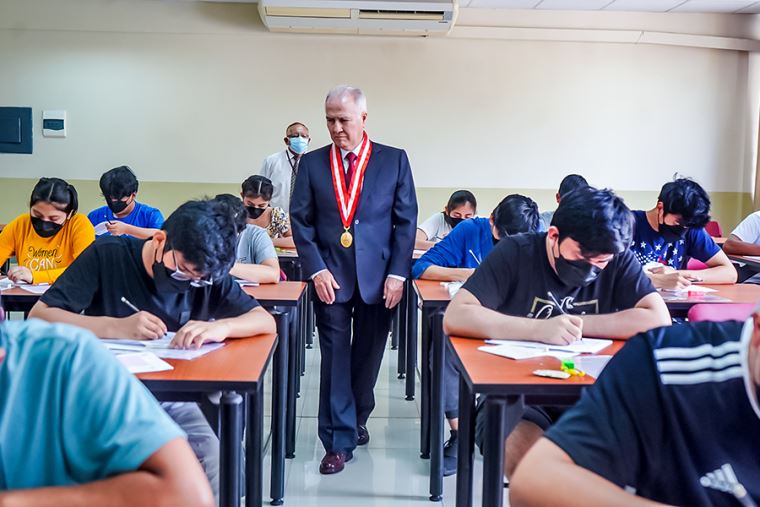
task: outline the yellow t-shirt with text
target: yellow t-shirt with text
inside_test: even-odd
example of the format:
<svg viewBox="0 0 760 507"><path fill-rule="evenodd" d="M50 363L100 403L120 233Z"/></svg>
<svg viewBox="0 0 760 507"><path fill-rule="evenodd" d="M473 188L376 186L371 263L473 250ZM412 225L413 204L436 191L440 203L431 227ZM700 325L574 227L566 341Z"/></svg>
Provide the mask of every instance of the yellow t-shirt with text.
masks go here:
<svg viewBox="0 0 760 507"><path fill-rule="evenodd" d="M0 234L0 265L14 254L19 265L29 268L33 274L33 283L53 283L63 272L95 239L94 228L85 215L77 213L70 218L56 235L48 238L43 238L36 233L32 225L30 214L21 215L5 226Z"/></svg>

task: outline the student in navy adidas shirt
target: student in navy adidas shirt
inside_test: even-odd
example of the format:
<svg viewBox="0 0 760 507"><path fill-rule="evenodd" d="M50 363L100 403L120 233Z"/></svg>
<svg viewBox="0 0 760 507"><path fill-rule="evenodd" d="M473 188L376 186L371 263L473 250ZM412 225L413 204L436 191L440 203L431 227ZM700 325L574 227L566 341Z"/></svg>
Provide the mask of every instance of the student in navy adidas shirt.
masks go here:
<svg viewBox="0 0 760 507"><path fill-rule="evenodd" d="M546 234L524 234L503 238L451 301L444 316L444 330L449 336L528 340L558 345L571 343L583 337L627 338L639 332L669 324L670 316L662 299L644 274L629 249L633 223L630 211L612 191L588 187L575 190L562 198ZM556 419L560 411L552 407L527 407L523 418L510 434L505 446L505 468L508 477L527 450Z"/></svg>
<svg viewBox="0 0 760 507"><path fill-rule="evenodd" d="M698 183L686 178L679 178L664 185L658 197L657 205L649 211L633 211L636 222L631 249L640 263L645 267L645 271L656 288L673 289L684 289L695 281L710 283L736 283L737 273L727 256L715 243L704 228L710 219L710 199L706 192ZM708 268L700 270L686 270L689 258L694 258L706 264Z"/></svg>
<svg viewBox="0 0 760 507"><path fill-rule="evenodd" d="M537 204L530 198L515 193L504 198L494 210L489 218L472 218L457 225L452 232L416 261L412 269L413 278L450 281L457 280L466 280L474 270L491 251L500 238L521 233L538 231L540 224L540 219ZM444 444L444 477L456 473L458 417L459 376L450 353L446 352L445 356L443 376L444 382L444 410L451 429L450 439Z"/></svg>
<svg viewBox="0 0 760 507"><path fill-rule="evenodd" d="M746 322L699 323L657 329L633 338L611 361L595 384L583 393L581 400L528 453L518 468L510 486L510 503L513 507L534 506L607 505L648 506L665 504L683 506L752 507L760 504L760 408L757 401L760 388L760 314L757 310Z"/></svg>
<svg viewBox="0 0 760 507"><path fill-rule="evenodd" d="M489 218L474 217L459 224L442 240L435 245L416 261L412 269L412 276L416 279L451 281L464 281L472 274L474 270L491 251L500 238L524 232L535 232L540 230L540 222L537 204L532 199L518 194L506 196L493 211Z"/></svg>
<svg viewBox="0 0 760 507"><path fill-rule="evenodd" d="M90 212L88 218L95 228L97 236L129 236L141 239L151 238L163 226L164 218L159 210L136 201L139 182L129 166L121 166L112 169L103 174L100 179L99 184L102 194L107 204Z"/></svg>

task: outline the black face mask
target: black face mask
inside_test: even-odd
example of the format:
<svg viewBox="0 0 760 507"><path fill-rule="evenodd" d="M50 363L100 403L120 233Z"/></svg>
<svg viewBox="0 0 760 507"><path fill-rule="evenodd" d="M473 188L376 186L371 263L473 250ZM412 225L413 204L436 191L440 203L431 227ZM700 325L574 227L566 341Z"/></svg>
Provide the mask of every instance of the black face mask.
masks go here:
<svg viewBox="0 0 760 507"><path fill-rule="evenodd" d="M584 260L568 260L560 255L555 258L555 267L559 278L566 286L573 287L583 287L587 286L596 280L602 269L589 263Z"/></svg>
<svg viewBox="0 0 760 507"><path fill-rule="evenodd" d="M110 199L106 199L106 203L109 208L112 212L112 213L117 214L123 212L131 203L119 200L115 201Z"/></svg>
<svg viewBox="0 0 760 507"><path fill-rule="evenodd" d="M36 233L40 236L44 238L48 238L53 236L57 234L62 228L64 224L58 224L50 221L46 221L41 219L37 217L31 217L32 225Z"/></svg>
<svg viewBox="0 0 760 507"><path fill-rule="evenodd" d="M252 206L246 206L247 213L249 218L254 220L259 218L263 214L266 209L267 208L260 208Z"/></svg>
<svg viewBox="0 0 760 507"><path fill-rule="evenodd" d="M662 223L664 224L659 224L658 230L665 240L670 243L676 242L682 239L685 235L687 230L686 227L679 225L669 225Z"/></svg>
<svg viewBox="0 0 760 507"><path fill-rule="evenodd" d="M449 226L453 228L460 223L466 219L462 217L458 217L456 218L451 216L444 212L443 215L444 216L444 220Z"/></svg>
<svg viewBox="0 0 760 507"><path fill-rule="evenodd" d="M190 281L175 280L171 275L172 273L163 263L157 260L152 264L153 278L156 288L159 293L178 293L187 292L190 288Z"/></svg>

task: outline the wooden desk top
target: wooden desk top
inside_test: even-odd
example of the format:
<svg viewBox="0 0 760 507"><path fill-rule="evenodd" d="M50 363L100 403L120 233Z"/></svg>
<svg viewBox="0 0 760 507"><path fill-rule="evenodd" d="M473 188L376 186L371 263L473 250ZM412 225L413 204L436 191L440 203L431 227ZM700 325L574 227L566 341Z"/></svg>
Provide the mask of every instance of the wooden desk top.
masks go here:
<svg viewBox="0 0 760 507"><path fill-rule="evenodd" d="M571 377L565 380L541 377L531 374L536 369L560 370L560 360L549 356L522 360L514 360L479 351L478 348L486 344L484 340L451 337L449 341L465 374L466 379L475 392L482 393L497 392L504 395L517 394L546 394L547 387L555 394L576 394L585 386L593 384L595 379L589 376L579 377ZM599 352L599 355L613 355L619 351L626 342L622 340L615 340L612 345Z"/></svg>
<svg viewBox="0 0 760 507"><path fill-rule="evenodd" d="M415 291L423 306L435 306L440 307L445 306L450 302L451 298L447 289L439 281L427 280L414 280L413 284Z"/></svg>
<svg viewBox="0 0 760 507"><path fill-rule="evenodd" d="M245 292L257 299L262 306L296 306L307 285L305 282L297 281L286 281L276 284L263 284L258 286L246 287L242 287Z"/></svg>
<svg viewBox="0 0 760 507"><path fill-rule="evenodd" d="M166 359L175 369L167 371L140 374L136 376L152 391L170 390L175 391L231 390L250 391L260 382L270 360L277 341L275 333L245 338L231 338L226 340L224 347L193 360L178 360Z"/></svg>
<svg viewBox="0 0 760 507"><path fill-rule="evenodd" d="M670 310L687 308L695 304L705 303L714 304L739 303L744 304L754 304L760 301L760 285L750 284L730 284L726 285L710 284L704 284L704 286L714 288L717 292L704 294L700 294L683 299L673 300L666 300L666 304ZM730 301L710 301L715 296L728 299ZM665 299L672 296L667 293L661 293Z"/></svg>

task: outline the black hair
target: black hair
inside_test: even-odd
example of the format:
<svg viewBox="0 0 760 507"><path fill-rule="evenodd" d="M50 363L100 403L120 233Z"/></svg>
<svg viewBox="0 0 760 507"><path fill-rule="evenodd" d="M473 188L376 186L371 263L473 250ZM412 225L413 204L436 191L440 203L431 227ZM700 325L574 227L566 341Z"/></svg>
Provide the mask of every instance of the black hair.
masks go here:
<svg viewBox="0 0 760 507"><path fill-rule="evenodd" d="M42 177L37 183L33 189L30 200L30 207L39 202L45 202L53 204L63 212L74 214L78 211L78 195L76 189L64 180L59 178L46 178Z"/></svg>
<svg viewBox="0 0 760 507"><path fill-rule="evenodd" d="M528 197L518 194L511 194L504 198L493 211L492 215L493 223L499 234L500 239L508 235L511 235L528 232L535 232L539 224L540 218L538 207L534 201Z"/></svg>
<svg viewBox="0 0 760 507"><path fill-rule="evenodd" d="M215 200L227 207L230 218L232 221L238 234L244 230L246 226L247 212L241 200L237 197L231 194L219 194L214 197Z"/></svg>
<svg viewBox="0 0 760 507"><path fill-rule="evenodd" d="M477 202L475 197L470 191L466 190L457 190L451 194L446 207L447 212L449 213L458 207L464 205L468 203L471 204L474 210L477 210Z"/></svg>
<svg viewBox="0 0 760 507"><path fill-rule="evenodd" d="M99 181L99 185L103 196L107 199L121 199L137 192L139 185L137 178L129 166L120 166L109 170L102 175Z"/></svg>
<svg viewBox="0 0 760 507"><path fill-rule="evenodd" d="M228 204L212 199L186 202L176 209L163 224L162 229L166 232L169 249L181 252L188 263L193 265L196 271L202 276L217 280L228 274L236 259L237 233L235 222L231 217Z"/></svg>
<svg viewBox="0 0 760 507"><path fill-rule="evenodd" d="M608 254L619 254L631 245L634 220L632 214L622 199L609 189L598 190L592 187L584 187L575 190L562 199L552 218L551 225L558 228L560 241L568 237L578 242L582 253L586 257Z"/></svg>
<svg viewBox="0 0 760 507"><path fill-rule="evenodd" d="M589 186L587 180L583 176L576 174L567 175L561 182L558 191L560 198L562 198L571 192L579 188L587 187Z"/></svg>
<svg viewBox="0 0 760 507"><path fill-rule="evenodd" d="M245 180L242 185L242 192L245 197L253 198L260 197L266 201L270 201L272 197L274 188L270 179L260 175L253 175Z"/></svg>
<svg viewBox="0 0 760 507"><path fill-rule="evenodd" d="M688 178L679 178L665 184L662 188L658 197L658 201L663 203L663 210L665 214L680 215L681 219L679 225L692 228L703 228L710 220L710 199L706 191L696 182Z"/></svg>

